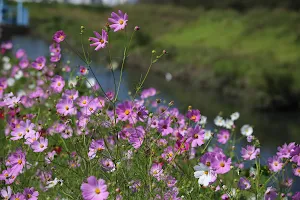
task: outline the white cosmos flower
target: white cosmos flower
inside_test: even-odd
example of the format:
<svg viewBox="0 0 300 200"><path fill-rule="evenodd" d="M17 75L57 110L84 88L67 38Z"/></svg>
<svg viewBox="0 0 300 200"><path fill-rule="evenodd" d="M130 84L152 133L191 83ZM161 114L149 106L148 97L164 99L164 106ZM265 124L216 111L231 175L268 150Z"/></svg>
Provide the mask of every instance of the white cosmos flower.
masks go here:
<svg viewBox="0 0 300 200"><path fill-rule="evenodd" d="M1 196L5 199L3 200L7 200L10 199L12 194L12 190L10 186L7 186L7 189L3 188L2 190L1 188Z"/></svg>
<svg viewBox="0 0 300 200"><path fill-rule="evenodd" d="M17 93L17 96L20 97L27 95L25 94L27 93L23 90L19 90Z"/></svg>
<svg viewBox="0 0 300 200"><path fill-rule="evenodd" d="M48 189L52 188L56 186L58 184L62 185L63 184L63 180L62 179L58 179L56 178L52 181L47 181L47 183L45 184L47 184L45 188Z"/></svg>
<svg viewBox="0 0 300 200"><path fill-rule="evenodd" d="M201 118L199 122L200 125L203 125L207 123L207 117L202 115L201 114Z"/></svg>
<svg viewBox="0 0 300 200"><path fill-rule="evenodd" d="M205 130L204 136L204 140L209 140L212 136L213 135L212 131L208 130Z"/></svg>
<svg viewBox="0 0 300 200"><path fill-rule="evenodd" d="M9 63L4 63L3 65L3 69L6 70L6 71L11 69L12 65Z"/></svg>
<svg viewBox="0 0 300 200"><path fill-rule="evenodd" d="M248 136L252 135L253 131L253 128L249 125L246 125L242 126L241 130L241 134L248 137Z"/></svg>
<svg viewBox="0 0 300 200"><path fill-rule="evenodd" d="M96 82L95 78L91 77L89 79L88 77L86 84L87 88L91 88L91 87L95 86Z"/></svg>
<svg viewBox="0 0 300 200"><path fill-rule="evenodd" d="M235 121L236 120L240 117L240 113L239 112L235 112L231 114L231 120Z"/></svg>
<svg viewBox="0 0 300 200"><path fill-rule="evenodd" d="M2 59L3 62L6 63L10 61L10 58L6 56L5 55Z"/></svg>
<svg viewBox="0 0 300 200"><path fill-rule="evenodd" d="M201 163L200 162L198 166L197 164L194 168L195 172L194 173L194 177L199 179L198 180L199 185L208 186L211 181L212 183L213 177L212 172L210 168L209 168L205 165Z"/></svg>
<svg viewBox="0 0 300 200"><path fill-rule="evenodd" d="M214 120L215 125L218 126L224 126L225 122L225 121L221 116L217 116Z"/></svg>
<svg viewBox="0 0 300 200"><path fill-rule="evenodd" d="M230 129L231 129L234 124L234 122L230 119L226 119L224 124L225 128Z"/></svg>
<svg viewBox="0 0 300 200"><path fill-rule="evenodd" d="M71 78L73 79L69 79L68 83L69 87L75 87L77 84L77 79L75 78Z"/></svg>
<svg viewBox="0 0 300 200"><path fill-rule="evenodd" d="M23 71L19 70L15 75L15 79L18 80L23 77Z"/></svg>
<svg viewBox="0 0 300 200"><path fill-rule="evenodd" d="M15 79L13 78L8 78L7 81L8 86L13 86L15 83Z"/></svg>

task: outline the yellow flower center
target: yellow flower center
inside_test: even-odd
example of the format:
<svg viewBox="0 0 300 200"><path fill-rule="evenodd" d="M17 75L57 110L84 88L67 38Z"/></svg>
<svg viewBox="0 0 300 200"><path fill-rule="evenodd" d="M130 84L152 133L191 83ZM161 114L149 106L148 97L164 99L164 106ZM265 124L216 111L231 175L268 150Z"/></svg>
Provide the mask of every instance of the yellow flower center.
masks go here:
<svg viewBox="0 0 300 200"><path fill-rule="evenodd" d="M84 101L81 103L85 105L87 102L86 100L82 100Z"/></svg>
<svg viewBox="0 0 300 200"><path fill-rule="evenodd" d="M124 20L120 19L122 20L119 20L119 24L122 25L124 24Z"/></svg>
<svg viewBox="0 0 300 200"><path fill-rule="evenodd" d="M204 174L208 175L208 171L205 171Z"/></svg>
<svg viewBox="0 0 300 200"><path fill-rule="evenodd" d="M22 164L22 160L20 160L22 159L18 160L18 164L21 165Z"/></svg>
<svg viewBox="0 0 300 200"><path fill-rule="evenodd" d="M196 116L194 114L191 118L191 120L196 120Z"/></svg>
<svg viewBox="0 0 300 200"><path fill-rule="evenodd" d="M130 113L130 112L127 108L127 111L126 109L124 113L127 115L131 114Z"/></svg>
<svg viewBox="0 0 300 200"><path fill-rule="evenodd" d="M209 166L212 164L210 162L206 162L206 166L210 167Z"/></svg>
<svg viewBox="0 0 300 200"><path fill-rule="evenodd" d="M96 188L95 191L96 194L100 194L100 192L101 192L99 188Z"/></svg>
<svg viewBox="0 0 300 200"><path fill-rule="evenodd" d="M104 42L104 40L102 39L100 39L100 43L103 44Z"/></svg>
<svg viewBox="0 0 300 200"><path fill-rule="evenodd" d="M195 134L194 137L196 139L199 137L198 134Z"/></svg>
<svg viewBox="0 0 300 200"><path fill-rule="evenodd" d="M65 106L65 110L69 110L69 106Z"/></svg>
<svg viewBox="0 0 300 200"><path fill-rule="evenodd" d="M44 145L42 144L40 144L40 148L44 148Z"/></svg>
<svg viewBox="0 0 300 200"><path fill-rule="evenodd" d="M27 197L30 198L33 196L31 194L27 194Z"/></svg>
<svg viewBox="0 0 300 200"><path fill-rule="evenodd" d="M224 161L223 163L222 161L220 164L221 167L224 167L225 165Z"/></svg>

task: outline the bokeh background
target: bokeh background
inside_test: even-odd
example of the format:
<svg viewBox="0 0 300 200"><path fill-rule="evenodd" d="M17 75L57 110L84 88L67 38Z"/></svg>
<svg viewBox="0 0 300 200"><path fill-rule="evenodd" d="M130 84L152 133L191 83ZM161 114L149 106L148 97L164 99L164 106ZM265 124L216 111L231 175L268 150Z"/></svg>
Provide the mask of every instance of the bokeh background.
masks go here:
<svg viewBox="0 0 300 200"><path fill-rule="evenodd" d="M122 88L122 98L126 98L129 91L133 91L141 76L149 66L152 49L160 52L167 49L168 55L153 67L150 75L145 84L145 88L156 87L160 93L159 98L165 99L166 103L172 100L183 112L190 105L200 110L203 115L207 116L210 122L221 112L224 117L228 117L232 112L239 111L241 115L238 125L249 124L254 127L254 134L260 139L263 146L263 153L270 154L276 152L276 146L293 141L300 143L300 116L299 112L300 90L300 1L296 0L135 0L105 0L9 1L0 0L2 4L2 29L1 40L8 39L13 41L15 45L14 49L22 48L28 51L29 56L33 59L40 55L49 55L48 49L54 32L61 29L66 32L68 43L74 48L80 51L81 47L80 38L80 27L85 26L83 45L88 47L88 37L93 35L93 31L100 31L104 27L111 12L120 9L129 14L129 25L127 31L115 34L111 44L113 58L116 68L117 77L119 72L118 66L121 61L123 53L124 41L137 24L142 29L135 35L125 71L125 79ZM108 54L107 50L95 52L90 48L94 60L93 67L97 73L97 77L107 90L114 88L111 75L107 68ZM73 67L83 64L72 52L65 47L66 53L62 61ZM28 20L21 25L17 25L18 18L17 11L20 4Z"/></svg>

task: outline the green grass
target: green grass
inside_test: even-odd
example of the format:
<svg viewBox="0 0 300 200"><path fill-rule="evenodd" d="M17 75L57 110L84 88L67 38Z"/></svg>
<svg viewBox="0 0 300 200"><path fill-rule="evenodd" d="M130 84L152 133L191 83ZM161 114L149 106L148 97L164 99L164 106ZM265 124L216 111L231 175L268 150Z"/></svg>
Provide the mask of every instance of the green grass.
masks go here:
<svg viewBox="0 0 300 200"><path fill-rule="evenodd" d="M132 61L146 67L150 59L144 55L150 55L152 49L162 50L167 49L170 53L169 57L157 67L153 69L161 73L170 72L175 76L198 86L221 88L223 92L237 96L243 96L245 91L255 97L255 102L261 101L260 105L273 105L277 104L285 106L300 100L300 71L299 67L300 61L299 53L300 49L300 13L281 9L274 10L264 9L257 9L242 13L232 10L206 10L199 8L190 9L168 5L159 6L153 5L121 6L117 8L74 6L59 4L27 4L30 10L31 22L36 34L49 39L56 30L63 29L76 47L80 45L80 37L79 32L81 24L86 27L85 39L92 35L93 30L99 31L104 27L111 12L121 8L129 14L129 24L127 32L131 31L136 24L142 28L135 38L133 48ZM129 33L117 33L112 40L113 53L116 57L122 55L125 37L129 37ZM281 84L282 80L288 79L290 84Z"/></svg>

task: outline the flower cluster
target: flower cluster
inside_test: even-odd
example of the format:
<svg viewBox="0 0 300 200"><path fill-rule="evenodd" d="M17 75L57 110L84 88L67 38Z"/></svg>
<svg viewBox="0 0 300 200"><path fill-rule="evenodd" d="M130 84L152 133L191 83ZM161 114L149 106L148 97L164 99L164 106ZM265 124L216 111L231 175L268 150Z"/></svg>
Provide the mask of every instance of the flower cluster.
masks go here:
<svg viewBox="0 0 300 200"><path fill-rule="evenodd" d="M3 146L6 158L0 161L0 177L1 197L5 199L32 200L39 199L75 199L94 200L117 199L214 199L272 199L290 197L294 200L299 199L300 192L292 193L293 177L300 177L300 146L294 142L278 147L278 152L262 164L260 153L263 148L255 136L253 127L247 124L238 129L236 123L240 115L237 111L226 118L220 115L214 119L215 127L206 126L207 119L200 110L189 107L185 112L173 106L174 101L166 105L157 97L158 91L154 88L142 89L142 84L138 86L136 92L126 100L120 100L118 87L113 91L105 91L95 77L89 62L72 70L76 72L76 78L72 77L70 66L63 63L61 59L63 43L66 39L66 34L62 31L57 31L52 38L54 42L49 48L51 57L47 59L44 54L30 61L25 50L20 49L13 55L9 54L13 44L7 42L1 44L1 58L2 66L0 82L0 112L1 126L5 134ZM124 30L128 25L128 17L125 12L111 13L110 24L100 33L94 31L95 37L89 37L91 47L98 51L108 46L110 33ZM160 55L155 55L158 60L164 53ZM124 53L124 62L128 55ZM133 31L140 30L136 26Z"/></svg>

